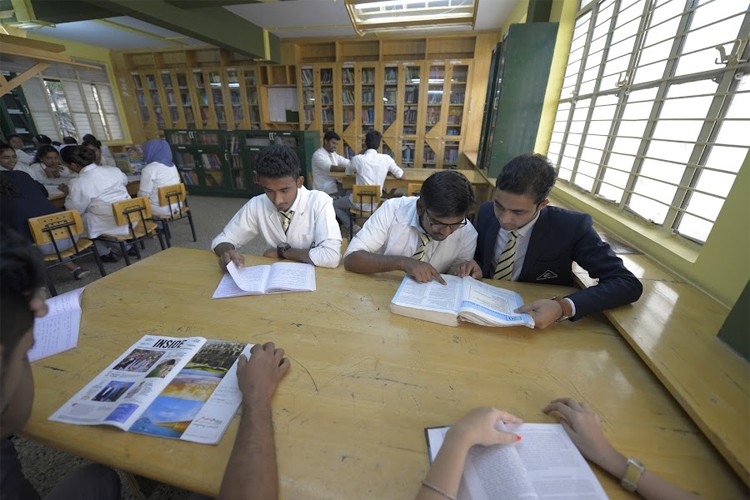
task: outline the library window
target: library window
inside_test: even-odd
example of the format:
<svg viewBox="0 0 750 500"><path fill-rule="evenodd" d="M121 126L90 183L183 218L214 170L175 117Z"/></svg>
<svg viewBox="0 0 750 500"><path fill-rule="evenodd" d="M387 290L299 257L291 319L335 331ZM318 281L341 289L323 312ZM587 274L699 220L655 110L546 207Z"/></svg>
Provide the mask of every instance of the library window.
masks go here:
<svg viewBox="0 0 750 500"><path fill-rule="evenodd" d="M744 0L600 0L586 3L577 16L548 154L561 180L636 215L697 242L705 242L750 147L750 69L748 40L750 33L750 1Z"/></svg>
<svg viewBox="0 0 750 500"><path fill-rule="evenodd" d="M73 136L80 140L86 134L92 134L101 140L124 140L124 134L116 107L112 90L104 67L100 71L55 67L39 76L31 78L22 85L25 96L38 133L53 137Z"/></svg>

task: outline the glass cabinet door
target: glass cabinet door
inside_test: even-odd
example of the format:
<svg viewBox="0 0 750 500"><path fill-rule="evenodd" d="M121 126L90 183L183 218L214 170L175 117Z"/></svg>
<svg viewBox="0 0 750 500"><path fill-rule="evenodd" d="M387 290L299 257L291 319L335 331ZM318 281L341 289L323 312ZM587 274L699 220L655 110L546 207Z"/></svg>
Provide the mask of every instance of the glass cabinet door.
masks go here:
<svg viewBox="0 0 750 500"><path fill-rule="evenodd" d="M360 67L360 78L361 116L362 137L370 130L374 128L375 122L375 95L376 73L375 67Z"/></svg>
<svg viewBox="0 0 750 500"><path fill-rule="evenodd" d="M343 131L346 132L346 129L354 124L355 120L355 74L353 66L344 66L341 70L342 98L342 123Z"/></svg>
<svg viewBox="0 0 750 500"><path fill-rule="evenodd" d="M444 168L454 169L458 168L459 141L446 141L444 147L443 169Z"/></svg>
<svg viewBox="0 0 750 500"><path fill-rule="evenodd" d="M462 127L468 75L468 65L453 65L450 85L450 94L449 107L446 128L446 135L451 136L462 136Z"/></svg>
<svg viewBox="0 0 750 500"><path fill-rule="evenodd" d="M394 65L392 66L386 66L384 70L383 110L383 116L382 121L384 134L393 123L397 120L398 102L398 66Z"/></svg>
<svg viewBox="0 0 750 500"><path fill-rule="evenodd" d="M231 105L232 123L234 129L241 128L244 118L244 112L242 100L242 92L240 86L239 75L237 69L227 69L227 83L230 101Z"/></svg>
<svg viewBox="0 0 750 500"><path fill-rule="evenodd" d="M401 161L400 166L409 168L414 167L415 162L416 146L416 142L413 140L406 140L402 141L401 154Z"/></svg>
<svg viewBox="0 0 750 500"><path fill-rule="evenodd" d="M299 78L301 89L301 106L303 117L304 129L307 130L311 128L315 121L315 106L316 102L315 93L315 89L314 68L310 67L302 67L300 70L300 74Z"/></svg>
<svg viewBox="0 0 750 500"><path fill-rule="evenodd" d="M175 90L173 85L172 76L168 70L164 70L161 74L162 86L166 100L171 127L177 127L180 123L180 115Z"/></svg>
<svg viewBox="0 0 750 500"><path fill-rule="evenodd" d="M223 145L220 140L220 133L212 131L195 131L198 157L198 168L202 178L201 184L208 187L221 187L224 183L224 178L220 150Z"/></svg>
<svg viewBox="0 0 750 500"><path fill-rule="evenodd" d="M437 164L437 156L436 152L430 144L426 140L423 145L422 158L422 168L436 168Z"/></svg>
<svg viewBox="0 0 750 500"><path fill-rule="evenodd" d="M404 136L417 135L417 124L419 105L419 96L421 80L420 66L406 65L404 68L404 101L405 103L403 115L403 127L402 131Z"/></svg>
<svg viewBox="0 0 750 500"><path fill-rule="evenodd" d="M431 132L439 134L444 87L445 77L445 65L431 65L429 73L425 122L425 135Z"/></svg>
<svg viewBox="0 0 750 500"><path fill-rule="evenodd" d="M260 110L259 105L257 83L257 74L255 69L247 69L243 70L245 93L248 106L248 113L249 129L260 129L261 125Z"/></svg>
<svg viewBox="0 0 750 500"><path fill-rule="evenodd" d="M199 70L194 70L193 76L195 89L197 94L198 104L197 102L200 115L200 123L203 128L208 127L210 120L210 115L209 98L205 83L204 74Z"/></svg>
<svg viewBox="0 0 750 500"><path fill-rule="evenodd" d="M177 72L176 75L179 97L179 101L183 112L186 128L195 129L196 127L195 117L193 111L192 100L187 77L185 73Z"/></svg>
<svg viewBox="0 0 750 500"><path fill-rule="evenodd" d="M226 128L227 124L227 115L225 109L223 90L223 84L220 71L216 70L208 73L210 89L210 93L213 104L218 127L222 129Z"/></svg>
<svg viewBox="0 0 750 500"><path fill-rule="evenodd" d="M182 180L186 186L198 186L200 183L196 168L196 164L194 155L183 147L177 145L176 152L173 156L173 160L180 173Z"/></svg>
<svg viewBox="0 0 750 500"><path fill-rule="evenodd" d="M145 76L148 94L151 102L151 108L153 111L157 128L162 129L166 128L166 123L157 85L157 77L153 74L146 74Z"/></svg>
<svg viewBox="0 0 750 500"><path fill-rule="evenodd" d="M149 108L146 99L145 92L143 87L142 80L141 76L137 73L133 73L131 74L135 91L136 99L137 99L141 117L141 119L144 125L151 120Z"/></svg>
<svg viewBox="0 0 750 500"><path fill-rule="evenodd" d="M321 120L324 130L333 130L335 127L335 106L334 91L333 87L334 83L333 68L320 68L320 89L321 111Z"/></svg>
<svg viewBox="0 0 750 500"><path fill-rule="evenodd" d="M249 185L249 179L246 178L241 155L240 135L233 133L226 133L226 151L230 175L230 185L231 189L240 190L246 189Z"/></svg>

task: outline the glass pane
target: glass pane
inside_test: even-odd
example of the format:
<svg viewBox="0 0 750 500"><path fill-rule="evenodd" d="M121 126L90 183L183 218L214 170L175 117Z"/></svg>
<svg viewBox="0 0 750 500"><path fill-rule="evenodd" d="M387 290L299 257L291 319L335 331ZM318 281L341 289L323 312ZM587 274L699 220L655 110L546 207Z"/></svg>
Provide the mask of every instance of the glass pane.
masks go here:
<svg viewBox="0 0 750 500"><path fill-rule="evenodd" d="M679 163L687 163L694 148L694 144L690 143L653 140L649 142L648 149L646 153L648 157L669 160Z"/></svg>
<svg viewBox="0 0 750 500"><path fill-rule="evenodd" d="M719 132L716 138L715 142L724 145L737 145L750 147L750 133L747 132L750 130L750 120L725 120L722 124Z"/></svg>
<svg viewBox="0 0 750 500"><path fill-rule="evenodd" d="M662 203L644 197L637 194L632 194L628 206L629 208L642 217L657 224L663 224L668 210L668 207Z"/></svg>
<svg viewBox="0 0 750 500"><path fill-rule="evenodd" d="M702 191L725 198L728 194L731 188L736 176L731 173L720 172L708 170L702 170L698 181L695 186L697 190Z"/></svg>
<svg viewBox="0 0 750 500"><path fill-rule="evenodd" d="M701 96L699 97L671 99L666 99L663 104L659 116L660 119L668 118L691 118L702 119L706 117L709 108L713 100L713 96Z"/></svg>
<svg viewBox="0 0 750 500"><path fill-rule="evenodd" d="M685 169L684 165L648 158L645 158L642 163L639 175L655 180L659 180L673 184L677 186L680 182Z"/></svg>
<svg viewBox="0 0 750 500"><path fill-rule="evenodd" d="M689 214L685 214L677 228L680 233L686 236L702 242L705 242L713 226L712 222L706 221Z"/></svg>
<svg viewBox="0 0 750 500"><path fill-rule="evenodd" d="M635 157L630 155L618 154L614 153L609 155L607 171L608 173L613 170L620 170L628 174L631 171ZM623 184L617 186L624 187L624 182Z"/></svg>
<svg viewBox="0 0 750 500"><path fill-rule="evenodd" d="M607 169L604 175L604 181L609 184L622 189L626 186L630 174L614 169Z"/></svg>
<svg viewBox="0 0 750 500"><path fill-rule="evenodd" d="M668 139L681 141L694 142L697 140L699 132L703 125L703 121L693 120L659 120L653 132L653 137L659 139Z"/></svg>
<svg viewBox="0 0 750 500"><path fill-rule="evenodd" d="M696 192L693 192L690 197L690 200L687 207L687 211L709 220L715 221L723 205L724 199Z"/></svg>
<svg viewBox="0 0 750 500"><path fill-rule="evenodd" d="M577 174L575 178L574 183L581 188L587 191L591 191L594 181L593 177L584 176L586 175Z"/></svg>
<svg viewBox="0 0 750 500"><path fill-rule="evenodd" d="M619 126L617 134L618 136L637 137L639 138L642 137L645 130L646 124L646 120L637 120L635 121L622 121Z"/></svg>
<svg viewBox="0 0 750 500"><path fill-rule="evenodd" d="M737 173L744 161L748 153L748 149L739 147L713 146L710 151L704 166L709 168L727 171Z"/></svg>
<svg viewBox="0 0 750 500"><path fill-rule="evenodd" d="M617 188L605 183L603 183L600 188L598 195L604 199L611 200L616 203L620 203L624 190Z"/></svg>

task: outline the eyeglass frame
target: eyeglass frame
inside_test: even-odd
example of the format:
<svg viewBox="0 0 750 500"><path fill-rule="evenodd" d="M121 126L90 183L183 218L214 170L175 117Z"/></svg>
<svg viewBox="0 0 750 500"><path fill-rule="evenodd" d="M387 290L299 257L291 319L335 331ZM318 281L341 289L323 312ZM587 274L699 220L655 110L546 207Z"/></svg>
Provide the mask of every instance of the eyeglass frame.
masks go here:
<svg viewBox="0 0 750 500"><path fill-rule="evenodd" d="M427 220L431 227L432 228L438 231L440 231L446 228L450 228L452 231L456 231L463 227L467 225L468 219L464 216L463 222L451 224L447 224L442 222L437 222L433 219L429 213L429 211L425 206L425 215L427 216Z"/></svg>

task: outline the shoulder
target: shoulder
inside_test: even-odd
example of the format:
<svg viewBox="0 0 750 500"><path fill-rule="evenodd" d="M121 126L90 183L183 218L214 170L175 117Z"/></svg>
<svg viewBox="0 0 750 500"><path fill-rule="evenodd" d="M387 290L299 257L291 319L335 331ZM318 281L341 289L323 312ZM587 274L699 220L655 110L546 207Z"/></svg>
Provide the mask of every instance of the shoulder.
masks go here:
<svg viewBox="0 0 750 500"><path fill-rule="evenodd" d="M588 214L553 206L546 206L539 215L553 224L563 224L567 226L575 225L592 226L593 222L591 216Z"/></svg>
<svg viewBox="0 0 750 500"><path fill-rule="evenodd" d="M321 205L329 203L332 203L332 198L325 192L313 189L314 190L309 190L305 187L299 188L300 201L311 205Z"/></svg>

